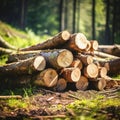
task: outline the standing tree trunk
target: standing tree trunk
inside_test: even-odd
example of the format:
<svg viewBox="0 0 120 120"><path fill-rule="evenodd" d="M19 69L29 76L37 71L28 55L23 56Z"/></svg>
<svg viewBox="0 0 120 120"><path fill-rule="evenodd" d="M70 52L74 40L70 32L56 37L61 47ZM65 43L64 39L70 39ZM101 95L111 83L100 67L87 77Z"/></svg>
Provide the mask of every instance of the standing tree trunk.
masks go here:
<svg viewBox="0 0 120 120"><path fill-rule="evenodd" d="M73 33L77 32L76 31L76 2L78 1L74 0L73 1Z"/></svg>
<svg viewBox="0 0 120 120"><path fill-rule="evenodd" d="M95 37L95 0L92 0L92 38L94 41Z"/></svg>

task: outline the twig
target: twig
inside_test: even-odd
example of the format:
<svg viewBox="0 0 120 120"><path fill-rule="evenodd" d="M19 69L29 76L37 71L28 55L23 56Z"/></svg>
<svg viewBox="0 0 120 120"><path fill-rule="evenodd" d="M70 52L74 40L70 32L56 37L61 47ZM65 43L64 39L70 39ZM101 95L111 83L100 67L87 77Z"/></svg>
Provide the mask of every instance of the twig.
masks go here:
<svg viewBox="0 0 120 120"><path fill-rule="evenodd" d="M22 96L18 95L10 95L6 96L0 96L0 99L22 99Z"/></svg>

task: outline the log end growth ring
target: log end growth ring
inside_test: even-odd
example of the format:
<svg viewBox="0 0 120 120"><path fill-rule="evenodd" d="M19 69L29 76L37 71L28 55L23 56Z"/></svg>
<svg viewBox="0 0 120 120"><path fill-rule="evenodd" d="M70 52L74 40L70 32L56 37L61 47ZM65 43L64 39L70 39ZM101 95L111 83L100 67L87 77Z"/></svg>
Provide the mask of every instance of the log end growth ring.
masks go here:
<svg viewBox="0 0 120 120"><path fill-rule="evenodd" d="M71 74L71 78L73 82L77 82L80 78L81 74L81 72L79 68L75 68L72 72Z"/></svg>
<svg viewBox="0 0 120 120"><path fill-rule="evenodd" d="M85 35L81 33L78 33L76 36L75 41L78 47L78 48L82 50L87 48L87 39Z"/></svg>
<svg viewBox="0 0 120 120"><path fill-rule="evenodd" d="M67 31L63 31L61 37L62 35L62 39L65 40L69 40L70 36L70 33Z"/></svg>
<svg viewBox="0 0 120 120"><path fill-rule="evenodd" d="M48 87L52 87L56 85L57 84L58 76L57 72L53 69L47 69L47 71L44 76L43 78L44 80L45 85Z"/></svg>
<svg viewBox="0 0 120 120"><path fill-rule="evenodd" d="M70 66L71 62L72 64L73 58L73 54L68 50L64 50L58 55L57 60L57 64L58 62L59 66L63 68L63 67L67 67Z"/></svg>
<svg viewBox="0 0 120 120"><path fill-rule="evenodd" d="M34 65L35 69L39 71L44 70L46 66L46 62L44 57L43 56L39 56L37 57L36 57L34 61Z"/></svg>

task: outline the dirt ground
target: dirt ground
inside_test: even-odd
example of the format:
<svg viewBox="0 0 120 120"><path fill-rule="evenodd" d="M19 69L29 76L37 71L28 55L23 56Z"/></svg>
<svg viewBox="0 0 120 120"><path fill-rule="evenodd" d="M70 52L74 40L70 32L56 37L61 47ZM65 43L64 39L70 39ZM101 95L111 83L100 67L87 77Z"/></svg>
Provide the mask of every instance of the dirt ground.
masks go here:
<svg viewBox="0 0 120 120"><path fill-rule="evenodd" d="M78 115L72 110L66 109L66 107L65 106L75 101L76 100L88 99L95 98L96 95L103 95L105 96L104 99L114 98L118 98L119 100L120 96L116 93L120 91L120 87L118 87L116 88L104 91L99 91L91 90L81 91L79 90L75 91L67 90L69 91L59 92L55 92L48 89L41 88L39 89L34 90L34 94L28 98L23 98L22 100L25 101L28 99L27 102L29 99L29 105L28 109L24 109L12 107L8 106L4 100L0 100L0 119L5 120L3 119L14 120L23 120L30 119L39 120L47 119L47 120L51 119L55 119L59 118L62 119L69 118L74 119L75 115L76 116ZM114 107L109 108L105 108L97 112L101 112L101 114L107 114L109 120L113 118L115 119L113 120L119 120L120 116L120 113L117 112L120 111L120 106L116 107L112 106ZM98 116L95 113L94 117ZM90 111L88 110L86 109L86 111ZM6 108L6 112L5 110Z"/></svg>

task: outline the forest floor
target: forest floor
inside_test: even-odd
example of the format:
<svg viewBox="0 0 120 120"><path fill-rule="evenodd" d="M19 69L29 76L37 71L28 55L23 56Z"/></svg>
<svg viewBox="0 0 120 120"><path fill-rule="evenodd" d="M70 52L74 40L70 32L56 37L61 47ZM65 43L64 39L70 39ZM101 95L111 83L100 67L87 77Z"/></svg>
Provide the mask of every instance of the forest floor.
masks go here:
<svg viewBox="0 0 120 120"><path fill-rule="evenodd" d="M44 119L48 119L61 120L65 119L67 120L71 119L86 120L119 120L120 116L120 88L119 86L112 89L110 89L102 91L88 90L84 91L76 90L78 91L67 90L63 92L55 92L45 88L38 88L32 89L32 95L28 95L30 92L31 88L24 89L24 94L26 94L26 96L23 95L21 99L17 98L16 99L12 98L8 99L0 99L0 119L7 120L15 119L19 120L28 119L35 120L39 119L43 120Z"/></svg>

